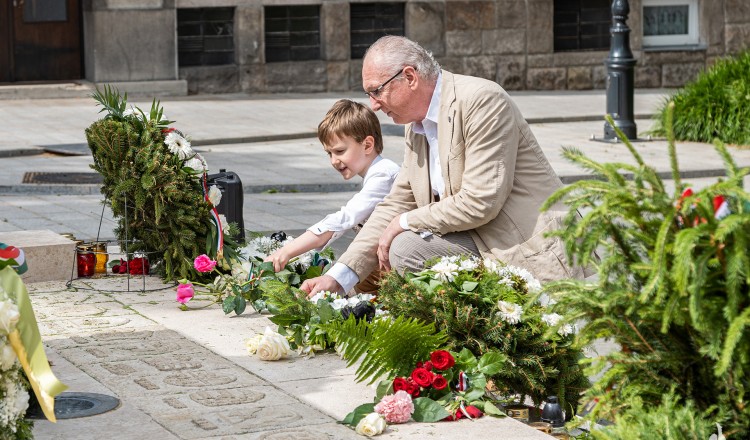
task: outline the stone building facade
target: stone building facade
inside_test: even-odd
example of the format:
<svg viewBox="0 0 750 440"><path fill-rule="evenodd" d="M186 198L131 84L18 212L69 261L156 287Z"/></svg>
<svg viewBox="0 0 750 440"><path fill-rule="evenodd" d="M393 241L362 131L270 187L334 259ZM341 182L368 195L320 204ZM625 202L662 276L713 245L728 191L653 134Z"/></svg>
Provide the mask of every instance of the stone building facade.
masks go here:
<svg viewBox="0 0 750 440"><path fill-rule="evenodd" d="M95 82L135 82L174 81L186 83L188 93L248 92L252 93L313 92L361 90L361 59L352 58L352 10L371 4L354 0L85 0L83 5L85 77ZM560 7L584 10L593 4L611 4L610 0L487 0L453 1L408 0L402 3L403 34L430 50L446 70L495 80L509 90L565 90L600 89L605 87L608 49L600 47L593 50L557 50L556 45L562 28L555 21L564 15ZM637 61L635 76L636 87L676 87L684 84L718 59L750 48L750 0L630 0L631 47ZM280 11L279 6L290 6L292 12L296 6L315 6L312 21L319 20L316 55L311 59L292 61L267 61L268 14ZM211 8L221 8L229 14L224 27L214 33L224 36L225 58L217 63L196 61L190 65L180 58L190 51L184 32L190 32L187 22L190 10L211 12ZM691 36L680 39L654 39L644 35L644 12L660 12L662 18L671 20L671 7L681 7L690 21ZM573 32L583 30L573 19Z"/></svg>

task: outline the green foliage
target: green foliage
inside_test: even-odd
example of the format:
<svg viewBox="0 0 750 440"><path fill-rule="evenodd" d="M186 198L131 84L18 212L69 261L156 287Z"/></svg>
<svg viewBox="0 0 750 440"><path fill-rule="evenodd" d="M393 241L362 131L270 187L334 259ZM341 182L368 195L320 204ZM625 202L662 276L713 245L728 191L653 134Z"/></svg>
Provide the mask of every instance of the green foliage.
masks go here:
<svg viewBox="0 0 750 440"><path fill-rule="evenodd" d="M154 101L148 115L138 109L127 115L126 95L122 97L116 89L105 85L104 92L97 91L93 96L108 114L86 129L86 137L95 162L90 166L104 177L102 191L118 223L115 233L121 242L130 241L128 250L147 252L152 263L158 259L160 273L167 279L185 278L196 273L192 269L192 259L207 248L207 238L214 228L210 223L210 204L204 200L200 178L184 168L183 160L171 152L164 143L165 135L163 131L170 121L163 120L163 112L158 101Z"/></svg>
<svg viewBox="0 0 750 440"><path fill-rule="evenodd" d="M541 321L545 309L541 304L528 302L532 296L528 289L531 275L521 270L490 269L481 264L476 270L458 271L451 282L436 278L434 271L429 270L416 274L407 273L403 276L392 270L381 281L378 299L392 314L434 323L437 329L448 334L447 347L455 351L468 350L478 357L491 352L498 352L506 357L506 366L498 371L484 371L494 379L498 394L507 396L518 394L530 397L539 404L549 395L556 394L569 411L576 407L580 392L590 385L577 364L582 352L571 346L572 337L557 334L545 335L548 326ZM523 306L523 316L519 323L507 322L499 313L499 300Z"/></svg>
<svg viewBox="0 0 750 440"><path fill-rule="evenodd" d="M741 186L750 169L739 169L722 143L716 142L716 150L726 164L727 178L688 196L680 196L685 186L680 180L674 141L669 141L669 151L676 188L673 193L668 192L655 170L643 162L626 138L620 137L633 154L635 164L594 162L572 148L565 151L566 158L591 171L599 180L581 181L557 191L546 203L546 208L563 199L570 209L562 229L555 233L565 241L568 257L598 267L597 282L561 281L546 285L546 292L559 301L555 308L566 313L564 322L585 322L577 336L576 344L582 347L605 337L621 348L591 360L588 372L598 378L586 394L588 399L598 399L597 416L609 418L620 417L637 430L636 424L627 422L635 398L639 399L645 409L664 405L663 412L674 407L663 397L674 389L675 396L706 426L716 421L739 438L750 436L750 412L747 382L750 370L750 263L748 256L750 241L750 196ZM715 217L714 204L715 196L723 196L729 204L730 214L722 218ZM591 256L595 248L602 258L595 262ZM634 175L631 181L621 177L626 172Z"/></svg>
<svg viewBox="0 0 750 440"><path fill-rule="evenodd" d="M416 319L400 316L395 319L385 317L376 319L369 323L363 319L357 321L351 315L348 320L331 322L320 326L334 339L338 350L348 362L348 366L355 364L359 359L363 358L356 372L356 380L372 383L382 376L402 376L409 375L418 361L429 358L430 353L442 345L447 337L442 333L436 333L434 324L426 324Z"/></svg>
<svg viewBox="0 0 750 440"><path fill-rule="evenodd" d="M703 418L690 401L687 405L682 405L673 391L662 398L661 404L655 407L645 406L642 399L636 396L629 398L626 403L628 410L624 413L615 415L614 424L601 429L591 430L591 438L602 440L708 440L712 434L719 434L718 427Z"/></svg>
<svg viewBox="0 0 750 440"><path fill-rule="evenodd" d="M710 142L716 138L726 143L744 145L750 145L750 82L750 51L746 51L735 58L721 59L706 72L699 75L697 79L680 90L666 102L656 116L658 126L653 132L660 135L666 135L671 124L667 121L667 108L669 100L675 103L673 131L677 139L704 142Z"/></svg>

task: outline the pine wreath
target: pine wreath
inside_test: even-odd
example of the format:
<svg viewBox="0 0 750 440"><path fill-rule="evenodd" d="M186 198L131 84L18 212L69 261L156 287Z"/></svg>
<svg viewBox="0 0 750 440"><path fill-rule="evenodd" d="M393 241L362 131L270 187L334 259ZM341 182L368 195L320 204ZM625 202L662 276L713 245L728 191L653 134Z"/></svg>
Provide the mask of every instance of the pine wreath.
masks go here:
<svg viewBox="0 0 750 440"><path fill-rule="evenodd" d="M90 166L103 176L102 192L118 223L115 233L121 244L125 242L127 226L128 250L147 252L161 276L169 280L193 276L192 260L195 256L205 252L214 258L216 254L216 227L211 221L212 204L205 199L201 180L205 170L205 161L190 149L190 143L179 133L167 126L172 122L165 119L160 103L155 99L148 114L135 107L127 108L127 93L123 96L114 88L105 85L104 92L97 90L93 97L107 114L84 131L95 162ZM164 141L169 137L181 141L168 146Z"/></svg>

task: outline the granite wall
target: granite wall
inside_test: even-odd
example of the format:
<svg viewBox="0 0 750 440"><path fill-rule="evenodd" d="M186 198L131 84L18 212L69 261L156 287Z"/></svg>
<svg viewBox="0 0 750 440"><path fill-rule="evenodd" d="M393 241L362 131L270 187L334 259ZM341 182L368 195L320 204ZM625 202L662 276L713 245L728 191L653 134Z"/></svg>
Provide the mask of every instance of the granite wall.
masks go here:
<svg viewBox="0 0 750 440"><path fill-rule="evenodd" d="M558 0L510 0L438 1L414 0L405 2L405 34L433 52L443 67L454 72L483 77L496 81L509 90L581 90L605 87L607 51L553 52L553 2ZM208 93L240 91L258 93L361 90L361 60L349 60L349 1L334 0L229 0L175 0L175 7L235 6L235 35L236 65L227 66L179 68L179 78L186 79L190 93ZM682 86L719 58L750 48L750 0L698 0L700 37L699 45L665 48L644 48L642 43L641 0L630 0L631 48L638 61L635 73L636 87L652 88ZM321 59L317 61L264 63L263 5L316 4L321 4Z"/></svg>

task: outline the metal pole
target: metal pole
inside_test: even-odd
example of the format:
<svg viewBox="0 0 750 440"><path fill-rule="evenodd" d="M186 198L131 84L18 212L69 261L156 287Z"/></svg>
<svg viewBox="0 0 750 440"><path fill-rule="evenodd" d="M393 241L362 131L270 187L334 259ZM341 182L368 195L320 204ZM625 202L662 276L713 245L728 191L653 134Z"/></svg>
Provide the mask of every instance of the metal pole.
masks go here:
<svg viewBox="0 0 750 440"><path fill-rule="evenodd" d="M631 51L629 39L630 29L626 23L629 12L628 0L613 0L612 5L612 19L610 51L605 63L607 67L607 113L612 116L615 126L622 130L628 139L637 139L637 134L636 124L634 120L634 67L636 62ZM616 140L615 131L609 123L605 122L604 129L604 140Z"/></svg>

